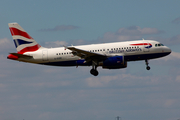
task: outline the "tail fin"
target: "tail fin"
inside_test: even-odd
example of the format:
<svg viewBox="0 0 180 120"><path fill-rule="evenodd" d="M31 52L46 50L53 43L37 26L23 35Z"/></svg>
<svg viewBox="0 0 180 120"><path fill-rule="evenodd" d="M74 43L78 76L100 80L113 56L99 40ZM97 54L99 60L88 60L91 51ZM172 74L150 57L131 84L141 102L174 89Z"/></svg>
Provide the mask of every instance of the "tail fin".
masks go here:
<svg viewBox="0 0 180 120"><path fill-rule="evenodd" d="M14 42L15 45L18 53L21 54L25 53L26 52L32 52L37 50L41 47L27 32L17 23L9 23L8 26L9 24L9 28L13 38Z"/></svg>

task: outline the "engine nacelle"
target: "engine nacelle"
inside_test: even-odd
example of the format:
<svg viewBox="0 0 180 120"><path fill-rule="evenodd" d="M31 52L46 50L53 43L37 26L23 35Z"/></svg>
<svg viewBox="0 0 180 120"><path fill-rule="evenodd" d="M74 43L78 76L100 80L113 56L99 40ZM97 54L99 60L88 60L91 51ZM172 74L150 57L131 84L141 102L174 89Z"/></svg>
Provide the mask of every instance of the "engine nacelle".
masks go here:
<svg viewBox="0 0 180 120"><path fill-rule="evenodd" d="M127 63L128 62L124 61L124 56L113 56L115 57L110 57L103 61L103 63L102 68L107 69L115 69L126 68L127 67Z"/></svg>

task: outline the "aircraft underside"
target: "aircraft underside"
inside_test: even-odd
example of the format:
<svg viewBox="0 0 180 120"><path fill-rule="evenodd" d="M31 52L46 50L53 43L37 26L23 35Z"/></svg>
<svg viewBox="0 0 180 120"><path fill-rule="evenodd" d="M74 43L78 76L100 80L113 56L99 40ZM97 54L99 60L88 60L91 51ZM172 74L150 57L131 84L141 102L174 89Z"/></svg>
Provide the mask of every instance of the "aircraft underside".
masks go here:
<svg viewBox="0 0 180 120"><path fill-rule="evenodd" d="M51 62L41 63L39 64L54 66L62 66L67 67L74 66L78 67L79 66L92 66L92 69L90 71L91 74L95 76L99 75L98 74L97 68L98 66L102 66L102 68L107 69L119 69L127 67L127 63L125 66L117 67L105 67L101 64L95 63L93 66L93 61L91 61L87 63L86 63L84 59L80 59L82 60L73 60L67 61ZM124 56L124 60L125 62L136 61L141 60L145 60L146 68L148 70L150 70L150 67L147 65L149 65L148 61L149 59L153 59L165 56L171 53L168 52L166 53L158 53L148 54L134 55Z"/></svg>

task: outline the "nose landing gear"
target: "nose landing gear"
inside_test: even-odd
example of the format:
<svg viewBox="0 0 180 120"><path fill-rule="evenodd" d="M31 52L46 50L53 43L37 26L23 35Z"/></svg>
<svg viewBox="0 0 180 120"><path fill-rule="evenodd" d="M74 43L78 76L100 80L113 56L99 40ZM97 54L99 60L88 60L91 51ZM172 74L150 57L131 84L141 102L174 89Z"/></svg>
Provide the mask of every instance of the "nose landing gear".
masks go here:
<svg viewBox="0 0 180 120"><path fill-rule="evenodd" d="M147 66L146 69L149 70L150 70L150 66L148 66L148 64L149 64L147 59L144 61L146 62L146 66Z"/></svg>

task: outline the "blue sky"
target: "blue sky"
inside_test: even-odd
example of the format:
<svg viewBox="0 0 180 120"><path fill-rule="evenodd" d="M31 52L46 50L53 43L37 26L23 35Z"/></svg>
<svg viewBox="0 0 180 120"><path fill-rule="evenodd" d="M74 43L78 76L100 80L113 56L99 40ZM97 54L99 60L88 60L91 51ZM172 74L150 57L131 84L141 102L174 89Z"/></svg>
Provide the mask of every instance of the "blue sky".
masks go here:
<svg viewBox="0 0 180 120"><path fill-rule="evenodd" d="M64 120L68 120L72 119L77 120L114 120L116 116L120 116L124 120L163 120L176 120L180 118L179 111L180 113L180 70L179 66L180 54L180 8L179 10L180 0L171 1L167 0L110 0L93 0L89 1L85 0L62 0L56 1L40 0L36 1L24 0L12 1L14 0L4 0L0 2L0 62L0 117L1 120ZM145 70L145 61L129 62L127 68L118 70L105 70L99 67L100 74L97 78L90 75L89 71L92 67L54 67L31 64L13 61L5 59L9 52L16 52L8 26L9 22L17 22L41 45L47 47L60 47L63 45L77 45L93 43L99 43L143 39L151 39L159 41L171 48L173 52L169 56L162 58L150 61L151 71Z"/></svg>

